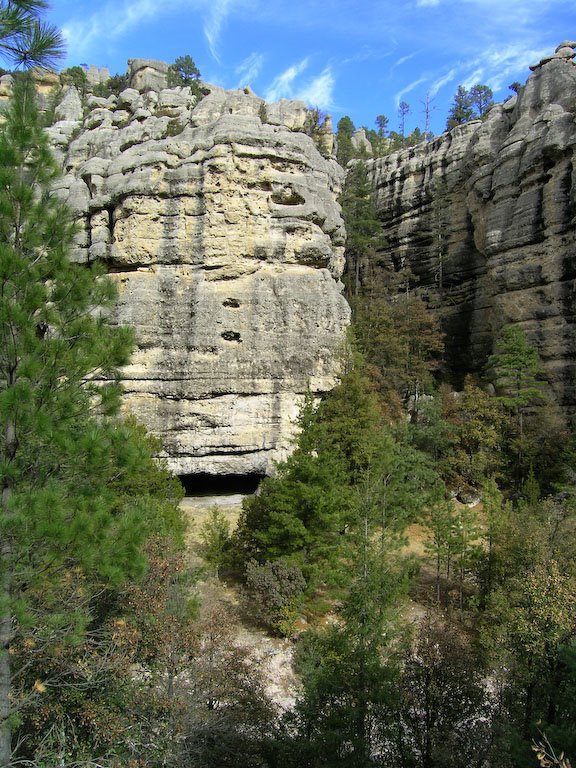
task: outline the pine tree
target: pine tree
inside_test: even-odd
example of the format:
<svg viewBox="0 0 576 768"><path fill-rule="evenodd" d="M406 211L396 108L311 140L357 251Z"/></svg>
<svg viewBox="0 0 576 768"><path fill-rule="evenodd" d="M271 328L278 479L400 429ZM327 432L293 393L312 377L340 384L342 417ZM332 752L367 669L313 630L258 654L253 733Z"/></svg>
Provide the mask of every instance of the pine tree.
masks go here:
<svg viewBox="0 0 576 768"><path fill-rule="evenodd" d="M510 452L516 484L519 489L528 476L532 463L538 477L539 473L536 463L550 464L549 456L543 463L540 454L541 445L546 438L547 443L546 450L550 456L558 455L559 447L557 441L555 446L548 442L548 421L552 422L553 414L549 413L550 399L545 388L545 372L536 349L530 344L524 332L519 326L509 325L504 328L496 342L494 353L488 359L486 368L494 383L498 400L510 417L511 428L507 446ZM563 433L562 425L556 422L555 427L557 436Z"/></svg>
<svg viewBox="0 0 576 768"><path fill-rule="evenodd" d="M483 117L493 104L493 95L492 91L488 86L481 84L476 84L469 90L460 84L455 95L453 104L450 110L447 122L447 130L469 121Z"/></svg>
<svg viewBox="0 0 576 768"><path fill-rule="evenodd" d="M169 87L185 86L191 88L192 93L198 97L201 97L202 93L200 85L200 72L190 55L178 57L173 64L169 65L167 80Z"/></svg>
<svg viewBox="0 0 576 768"><path fill-rule="evenodd" d="M476 84L471 88L469 93L472 105L476 109L478 117L483 117L491 106L493 105L493 93L489 86L482 84Z"/></svg>
<svg viewBox="0 0 576 768"><path fill-rule="evenodd" d="M474 119L475 115L470 94L464 86L460 85L454 97L454 101L449 112L446 129L449 130L456 126L467 122Z"/></svg>
<svg viewBox="0 0 576 768"><path fill-rule="evenodd" d="M361 287L362 269L377 250L385 245L385 240L377 213L365 163L357 161L349 168L345 183L341 201L347 234L346 251L347 270L349 276L348 280L353 284L349 286L349 293L358 296Z"/></svg>
<svg viewBox="0 0 576 768"><path fill-rule="evenodd" d="M344 116L338 121L336 139L337 137L337 161L342 167L346 167L348 163L354 156L354 148L352 144L352 136L355 130L354 124L349 116Z"/></svg>
<svg viewBox="0 0 576 768"><path fill-rule="evenodd" d="M410 107L408 103L404 101L400 101L398 109L399 125L399 132L403 140L405 136L405 124L406 118L410 112Z"/></svg>
<svg viewBox="0 0 576 768"><path fill-rule="evenodd" d="M11 651L21 632L34 626L38 638L44 625L49 636L79 637L87 624L86 598L68 605L59 601L59 596L70 592L70 574L80 574L89 581L114 584L144 565L138 549L147 529L143 505L119 486L119 479L141 468L139 441L113 420L119 405L119 388L114 382L116 368L127 361L133 337L128 329L110 327L104 315L115 298L112 282L89 266L70 263L68 253L75 229L66 210L49 189L57 171L35 104L35 89L30 77L18 78L5 121L0 130L0 666L0 766L10 765L14 709L23 704L18 700ZM38 610L38 593L44 596L45 611Z"/></svg>
<svg viewBox="0 0 576 768"><path fill-rule="evenodd" d="M536 350L528 341L525 333L519 326L508 325L502 331L497 341L494 354L489 357L487 364L487 369L493 372L498 399L505 407L516 414L521 421L522 415L529 406L543 402L545 398L543 387L544 370Z"/></svg>
<svg viewBox="0 0 576 768"><path fill-rule="evenodd" d="M381 138L385 138L385 134L389 123L389 119L384 115L376 115L375 122L378 128L378 133Z"/></svg>
<svg viewBox="0 0 576 768"><path fill-rule="evenodd" d="M28 67L32 66L47 67L52 66L63 54L63 42L60 32L53 26L41 20L40 15L43 10L47 8L47 3L43 0L1 0L0 5L0 56L15 66Z"/></svg>

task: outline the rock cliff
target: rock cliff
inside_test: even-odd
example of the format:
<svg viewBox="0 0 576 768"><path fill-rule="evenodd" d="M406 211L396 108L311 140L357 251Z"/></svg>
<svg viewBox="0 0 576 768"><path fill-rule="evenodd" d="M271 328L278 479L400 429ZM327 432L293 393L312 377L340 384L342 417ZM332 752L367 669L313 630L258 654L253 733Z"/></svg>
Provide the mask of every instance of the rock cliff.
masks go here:
<svg viewBox="0 0 576 768"><path fill-rule="evenodd" d="M576 129L576 66L573 60L576 42L561 43L554 55L532 66L532 74L516 96L490 110L483 120L461 125L429 142L368 162L388 246L371 267L400 269L408 264L433 305L441 313L447 335L448 364L457 385L467 372L479 370L492 349L493 340L504 323L520 323L540 352L556 394L568 414L576 413Z"/></svg>
<svg viewBox="0 0 576 768"><path fill-rule="evenodd" d="M170 468L178 474L265 474L288 450L299 403L307 388L320 393L335 385L339 354L349 316L339 281L343 265L344 229L337 200L343 173L334 160L321 154L304 130L308 111L300 101L266 104L248 90L227 92L214 86L198 104L188 88L165 89L165 69L153 62L131 61L133 87L107 99L90 97L84 106L74 88L66 91L50 134L65 170L57 190L77 214L81 227L73 257L79 261L105 260L121 291L116 320L136 328L137 350L123 374L126 407L163 440Z"/></svg>

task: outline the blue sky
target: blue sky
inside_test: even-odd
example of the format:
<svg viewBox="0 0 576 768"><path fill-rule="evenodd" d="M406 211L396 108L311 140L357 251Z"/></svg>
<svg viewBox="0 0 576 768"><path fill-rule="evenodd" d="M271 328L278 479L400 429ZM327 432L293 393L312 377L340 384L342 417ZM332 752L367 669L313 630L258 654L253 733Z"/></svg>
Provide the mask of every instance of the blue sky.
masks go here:
<svg viewBox="0 0 576 768"><path fill-rule="evenodd" d="M206 80L231 89L250 84L255 92L266 99L301 98L333 115L334 123L346 113L357 126L374 127L375 115L388 115L391 129L399 128L398 105L401 99L411 105L405 129L424 128L424 104L428 96L431 106L431 130L438 134L445 128L446 116L458 85L489 84L499 102L509 95L508 85L517 79L523 84L530 73L528 66L551 52L561 41L576 39L576 4L571 0L296 0L109 0L52 0L49 18L65 32L68 50L64 67L84 63L109 67L112 73L124 73L128 57L156 58L172 63L178 55L190 54Z"/></svg>

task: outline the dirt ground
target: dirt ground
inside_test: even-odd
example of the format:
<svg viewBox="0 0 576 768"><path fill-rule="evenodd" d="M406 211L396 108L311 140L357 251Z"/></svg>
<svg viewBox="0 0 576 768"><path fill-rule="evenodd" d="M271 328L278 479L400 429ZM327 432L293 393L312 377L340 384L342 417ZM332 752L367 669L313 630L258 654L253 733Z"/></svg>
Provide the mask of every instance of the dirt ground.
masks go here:
<svg viewBox="0 0 576 768"><path fill-rule="evenodd" d="M281 710L288 710L294 703L298 688L298 682L292 670L292 660L294 644L291 640L272 638L262 631L241 622L240 598L236 588L230 586L220 580L213 571L206 567L196 586L202 605L208 610L216 604L225 604L238 616L236 639L237 646L245 650L247 655L255 666L262 671L266 683L266 692ZM206 565L201 556L201 545L200 532L204 524L209 518L212 509L217 508L230 523L232 531L237 523L242 507L243 496L239 494L224 496L185 497L180 505L189 524L187 538L192 565L198 568Z"/></svg>
<svg viewBox="0 0 576 768"><path fill-rule="evenodd" d="M202 602L206 609L219 604L226 604L237 617L237 646L243 648L254 664L262 671L267 683L267 692L280 709L289 709L294 702L298 691L298 682L292 670L294 644L292 640L274 638L242 621L241 601L237 588L221 581L202 559L202 545L200 535L203 526L209 518L212 509L217 508L231 524L231 531L236 527L242 507L243 495L235 494L224 496L209 496L187 497L180 503L189 524L187 539L192 565L200 569L201 575L196 587ZM427 562L426 544L429 534L425 527L419 524L408 527L406 552L415 555L421 562L420 570L411 591L411 595L403 611L404 617L417 627L429 612L438 609L435 605L435 579L433 566Z"/></svg>

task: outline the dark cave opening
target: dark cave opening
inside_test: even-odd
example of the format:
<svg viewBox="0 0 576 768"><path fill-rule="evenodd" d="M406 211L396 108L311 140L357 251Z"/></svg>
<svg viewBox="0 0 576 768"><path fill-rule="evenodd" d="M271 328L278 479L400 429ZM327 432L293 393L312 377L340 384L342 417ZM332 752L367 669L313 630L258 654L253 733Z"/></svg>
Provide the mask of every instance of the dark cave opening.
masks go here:
<svg viewBox="0 0 576 768"><path fill-rule="evenodd" d="M256 492L263 476L258 474L219 475L205 474L192 474L190 475L180 475L179 477L187 497L194 496L209 496L232 495L238 494L245 495L249 495Z"/></svg>

